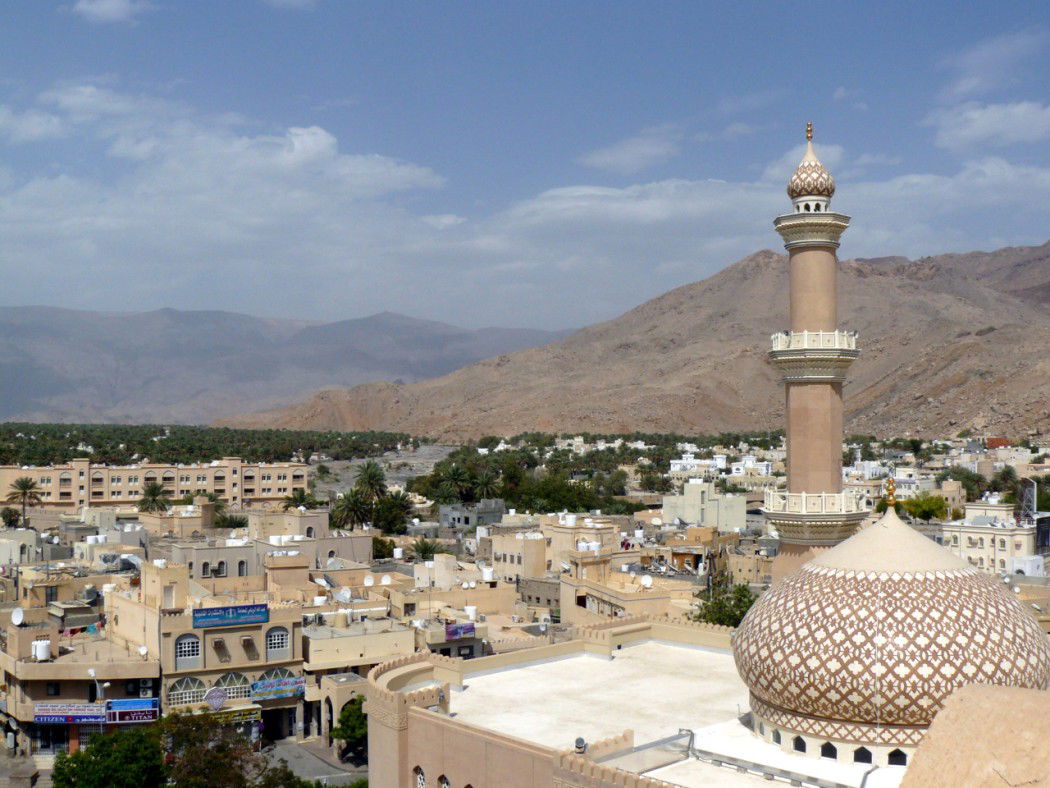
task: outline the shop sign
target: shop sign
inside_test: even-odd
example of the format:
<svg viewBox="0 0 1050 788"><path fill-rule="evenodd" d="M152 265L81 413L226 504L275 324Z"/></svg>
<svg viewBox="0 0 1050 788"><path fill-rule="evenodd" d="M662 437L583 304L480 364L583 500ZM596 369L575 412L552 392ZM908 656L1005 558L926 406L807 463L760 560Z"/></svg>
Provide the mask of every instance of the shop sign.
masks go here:
<svg viewBox="0 0 1050 788"><path fill-rule="evenodd" d="M43 703L34 705L34 722L38 724L104 723L106 719L106 708L101 704L51 703Z"/></svg>
<svg viewBox="0 0 1050 788"><path fill-rule="evenodd" d="M215 717L219 720L225 723L229 723L256 722L261 720L261 710L257 708L251 709L241 709L225 710L216 714Z"/></svg>
<svg viewBox="0 0 1050 788"><path fill-rule="evenodd" d="M256 681L252 683L251 697L253 701L278 698L297 697L303 695L305 691L305 679L301 677L289 677Z"/></svg>
<svg viewBox="0 0 1050 788"><path fill-rule="evenodd" d="M141 723L153 722L159 719L159 703L157 698L151 699L132 699L107 701L107 722L112 724Z"/></svg>
<svg viewBox="0 0 1050 788"><path fill-rule="evenodd" d="M269 622L269 609L267 604L256 604L252 605L243 605L192 609L192 627L201 628L249 624L264 623Z"/></svg>
<svg viewBox="0 0 1050 788"><path fill-rule="evenodd" d="M446 641L450 641L475 637L475 627L474 623L458 623L454 624L445 624L445 633Z"/></svg>

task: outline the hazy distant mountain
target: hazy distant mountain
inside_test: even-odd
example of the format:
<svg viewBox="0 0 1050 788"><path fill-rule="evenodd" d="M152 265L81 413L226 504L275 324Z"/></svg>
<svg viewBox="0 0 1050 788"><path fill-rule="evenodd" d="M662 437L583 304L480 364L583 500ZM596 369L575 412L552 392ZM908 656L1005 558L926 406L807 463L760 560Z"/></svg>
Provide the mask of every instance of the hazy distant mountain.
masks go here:
<svg viewBox="0 0 1050 788"><path fill-rule="evenodd" d="M498 328L471 330L386 312L365 318L322 324L260 318L227 312L163 310L139 313L102 313L43 307L0 308L0 420L66 421L167 422L204 423L248 409L263 408L304 396L324 386L350 386L374 380L414 381L440 375L490 356L548 342L566 333Z"/></svg>
<svg viewBox="0 0 1050 788"><path fill-rule="evenodd" d="M526 431L712 431L774 427L783 425L783 389L766 359L770 334L787 326L787 272L785 256L763 250L711 277L666 293L609 322L591 326L553 344L487 359L445 376L410 385L372 383L354 388L322 391L298 404L229 420L242 425L359 429L383 427L450 439ZM842 262L839 305L843 328L859 330L862 353L846 384L848 429L861 432L947 434L969 427L1016 435L1036 428L1050 432L1050 243L986 253L954 254L920 259L886 258Z"/></svg>

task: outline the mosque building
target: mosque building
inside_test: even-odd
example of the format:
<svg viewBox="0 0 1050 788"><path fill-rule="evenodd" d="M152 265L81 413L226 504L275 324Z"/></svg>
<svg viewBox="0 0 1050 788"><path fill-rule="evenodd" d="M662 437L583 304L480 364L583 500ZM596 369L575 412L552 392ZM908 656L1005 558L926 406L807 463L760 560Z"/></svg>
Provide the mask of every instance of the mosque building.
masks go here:
<svg viewBox="0 0 1050 788"><path fill-rule="evenodd" d="M1033 725L1050 729L1050 640L1009 588L916 531L896 516L892 481L885 515L863 528L869 513L865 499L843 491L840 473L845 372L858 353L855 334L838 328L835 249L850 217L829 210L835 182L815 155L809 126L806 152L787 188L794 209L774 221L789 253L790 330L774 335L770 359L782 372L786 395L788 490L765 497L765 514L782 539L772 588L760 597L735 630L678 618L648 615L583 618L565 638L522 650L464 660L424 652L380 664L367 677L370 785L403 788L507 788L757 786L774 779L797 784L886 788L939 785L947 763L959 774L1008 768L1012 784L1033 784L1044 761ZM1008 702L1017 713L1003 723L1007 739L974 735L975 701L991 707ZM942 707L951 720L932 756L925 756L923 742ZM955 747L960 738L982 739L980 746ZM913 767L927 777L908 781ZM1009 749L1018 740L1028 750Z"/></svg>

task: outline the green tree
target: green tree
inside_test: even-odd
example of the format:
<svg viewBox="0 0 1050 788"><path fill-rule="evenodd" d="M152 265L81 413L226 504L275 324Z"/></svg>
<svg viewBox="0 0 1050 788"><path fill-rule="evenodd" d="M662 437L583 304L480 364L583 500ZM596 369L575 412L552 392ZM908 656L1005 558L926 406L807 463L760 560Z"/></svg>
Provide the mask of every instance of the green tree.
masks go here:
<svg viewBox="0 0 1050 788"><path fill-rule="evenodd" d="M887 497L883 496L876 502L875 509L876 513L881 514L885 513L888 507ZM904 506L901 501L897 500L895 503L895 512L899 515L905 512Z"/></svg>
<svg viewBox="0 0 1050 788"><path fill-rule="evenodd" d="M469 473L466 468L459 464L455 464L447 468L443 476L442 484L453 491L457 499L463 501L467 500L471 497L472 483Z"/></svg>
<svg viewBox="0 0 1050 788"><path fill-rule="evenodd" d="M483 468L474 476L474 497L478 500L495 498L499 496L501 487L498 476L489 468Z"/></svg>
<svg viewBox="0 0 1050 788"><path fill-rule="evenodd" d="M415 557L420 560L428 560L433 559L436 554L449 552L448 548L443 544L437 541L424 538L420 538L415 540L412 547Z"/></svg>
<svg viewBox="0 0 1050 788"><path fill-rule="evenodd" d="M367 716L363 711L364 696L358 696L346 703L340 712L337 725L330 730L332 737L343 742L343 751L340 756L344 759L349 758L362 763L367 757Z"/></svg>
<svg viewBox="0 0 1050 788"><path fill-rule="evenodd" d="M369 501L374 503L386 495L386 485L385 474L381 466L372 459L359 466L355 476L355 487L362 492Z"/></svg>
<svg viewBox="0 0 1050 788"><path fill-rule="evenodd" d="M224 513L219 515L215 518L215 527L235 529L236 528L246 528L249 521L247 515L241 515Z"/></svg>
<svg viewBox="0 0 1050 788"><path fill-rule="evenodd" d="M216 517L223 515L226 510L226 503L217 493L203 490L199 490L192 493L188 493L181 497L178 502L184 505L192 505L195 498L202 497L206 498L213 506Z"/></svg>
<svg viewBox="0 0 1050 788"><path fill-rule="evenodd" d="M138 511L143 512L164 512L170 507L171 503L165 492L163 485L159 482L153 481L148 481L143 484L141 496L137 504Z"/></svg>
<svg viewBox="0 0 1050 788"><path fill-rule="evenodd" d="M373 559L378 560L392 558L395 545L394 541L373 535L372 542L373 548L372 555Z"/></svg>
<svg viewBox="0 0 1050 788"><path fill-rule="evenodd" d="M642 489L648 492L668 492L671 488L671 483L669 479L656 471L648 470L641 474L640 479L640 485Z"/></svg>
<svg viewBox="0 0 1050 788"><path fill-rule="evenodd" d="M386 534L403 534L407 532L407 520L412 508L411 503L403 493L399 493L390 496L386 496L378 500L374 508L372 524Z"/></svg>
<svg viewBox="0 0 1050 788"><path fill-rule="evenodd" d="M0 511L0 517L5 527L10 528L15 527L20 520L20 515L18 511L11 507L3 507Z"/></svg>
<svg viewBox="0 0 1050 788"><path fill-rule="evenodd" d="M947 515L947 504L943 497L924 492L915 497L903 502L905 511L912 517L926 521L936 518L942 521Z"/></svg>
<svg viewBox="0 0 1050 788"><path fill-rule="evenodd" d="M316 509L319 505L318 501L312 497L306 489L302 488L294 488L291 493L285 496L282 502L282 510L287 511L293 509L297 509L301 507L307 509Z"/></svg>
<svg viewBox="0 0 1050 788"><path fill-rule="evenodd" d="M59 753L56 757L52 774L52 783L58 788L150 788L166 784L166 772L157 727L151 725L130 727L92 736L87 747L72 754Z"/></svg>
<svg viewBox="0 0 1050 788"><path fill-rule="evenodd" d="M265 760L254 752L250 744L231 727L207 714L176 714L166 716L159 725L164 748L172 758L169 776L171 783L182 788L211 788L218 785L227 788L247 788L266 772L267 766Z"/></svg>
<svg viewBox="0 0 1050 788"><path fill-rule="evenodd" d="M952 479L961 482L968 501L974 501L979 500L984 491L988 489L988 481L981 475L960 466L953 466L938 474L936 478L939 483L947 479Z"/></svg>
<svg viewBox="0 0 1050 788"><path fill-rule="evenodd" d="M8 502L21 504L21 521L23 525L27 525L26 512L27 506L39 505L42 501L40 489L36 481L29 477L17 477L11 485L11 489L6 498Z"/></svg>
<svg viewBox="0 0 1050 788"><path fill-rule="evenodd" d="M701 597L698 611L695 616L695 620L724 626L737 627L756 600L756 598L747 585L739 584L731 587L725 583L715 583L710 597L706 600Z"/></svg>
<svg viewBox="0 0 1050 788"><path fill-rule="evenodd" d="M373 504L362 490L355 487L346 492L333 503L330 515L332 526L338 529L347 529L351 530L370 521L373 513Z"/></svg>

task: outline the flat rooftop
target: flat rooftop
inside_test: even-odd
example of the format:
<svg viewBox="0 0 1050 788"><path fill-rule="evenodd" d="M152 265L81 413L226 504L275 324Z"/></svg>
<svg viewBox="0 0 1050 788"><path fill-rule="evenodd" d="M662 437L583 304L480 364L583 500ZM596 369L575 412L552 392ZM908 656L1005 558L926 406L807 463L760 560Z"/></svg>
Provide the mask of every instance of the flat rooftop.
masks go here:
<svg viewBox="0 0 1050 788"><path fill-rule="evenodd" d="M739 677L731 653L649 641L615 650L613 659L583 654L465 678L465 689L451 691L450 712L466 722L557 749L570 749L579 735L590 742L622 734L625 729L634 730L635 746L676 734L680 728L699 728L733 719L748 709L748 691Z"/></svg>

